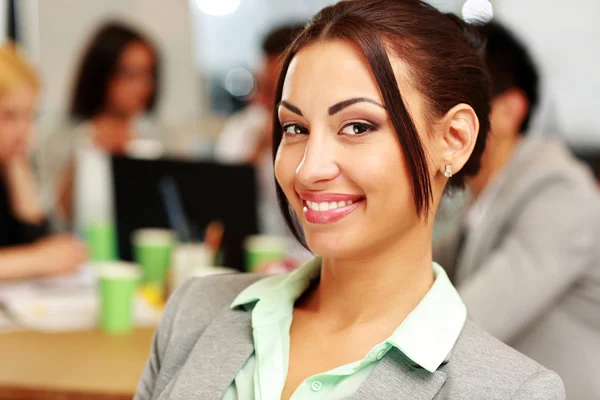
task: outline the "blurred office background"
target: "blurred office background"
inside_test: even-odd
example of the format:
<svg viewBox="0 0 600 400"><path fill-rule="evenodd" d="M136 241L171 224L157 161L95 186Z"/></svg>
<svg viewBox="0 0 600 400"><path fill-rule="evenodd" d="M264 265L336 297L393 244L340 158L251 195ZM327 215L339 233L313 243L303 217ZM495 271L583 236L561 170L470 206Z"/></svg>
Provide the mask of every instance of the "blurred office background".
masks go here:
<svg viewBox="0 0 600 400"><path fill-rule="evenodd" d="M259 72L265 65L263 40L270 31L285 24L302 24L323 7L336 1L325 0L0 0L0 41L13 40L40 75L41 87L35 122L37 144L70 125L68 112L79 62L93 34L107 21L117 21L142 33L157 46L162 64L157 84L161 93L155 112L143 116L159 131L161 151L150 156L137 157L130 167L126 158L116 162L123 173L115 181L113 230L119 236L115 258L134 260L135 245L173 240L163 230L169 228L180 241L186 235L186 242L215 241L214 253L205 257L206 248L180 248L178 261L192 259L205 264L207 273L247 269L247 253L253 245L265 253L273 252L272 272L285 271L311 255L292 244L271 198L260 193L268 190L269 170L247 158L227 164L218 159L219 139L229 117L248 108L258 90ZM84 294L62 300L56 291L79 289L92 279L86 270L61 281L57 277L44 282L30 280L0 284L0 302L5 302L0 315L0 352L5 360L0 375L0 398L48 398L57 393L75 398L109 393L118 398L130 397L144 362L154 325L160 316L160 306L180 277L171 271L165 287L157 292L147 288L135 311L138 325L129 335L111 336L94 330L96 319L72 320L99 306L97 295ZM538 0L492 0L496 17L518 34L528 46L541 71L542 95L530 134L562 139L600 177L600 80L597 75L600 58L600 3L596 0L573 0L566 2ZM250 182L248 187L236 184L237 192L223 191L223 196L254 196L247 208L256 215L243 222L243 230L228 220L227 207L212 216L194 210L202 196L211 196L236 180ZM83 240L90 239L56 214L56 192L40 177L40 195L54 231L73 231ZM142 197L151 185L159 185L162 175L172 175L177 185L164 180L163 191L147 202ZM460 13L463 0L430 0L432 4L445 11ZM164 229L134 237L133 232L141 228ZM69 352L86 358L85 367L73 356L64 357ZM231 164L231 170L211 169L215 165ZM452 213L452 204L460 201L460 196L450 200L447 213ZM42 287L47 291L40 297L31 294ZM256 172L242 169L248 165L256 165ZM48 285L55 285L51 294L47 293ZM88 175L89 180L94 184L96 175ZM198 176L197 186L189 179Z"/></svg>
<svg viewBox="0 0 600 400"><path fill-rule="evenodd" d="M129 23L150 36L159 46L165 61L162 86L163 93L157 116L168 127L209 120L205 126L197 126L192 133L209 137L218 134L218 127L209 124L242 107L253 91L252 74L259 65L261 57L260 40L270 29L280 24L306 20L319 9L334 2L323 0L308 0L289 2L270 0L226 0L217 2L199 0L163 2L156 0L143 1L127 0L92 1L62 0L41 1L31 0L0 1L2 30L7 36L12 25L9 10L15 17L17 40L41 73L43 84L40 120L42 132L63 117L78 57L93 31L106 20L115 19ZM494 0L495 15L527 42L543 74L544 83L542 101L534 129L541 134L561 136L575 147L584 151L599 147L599 117L595 106L600 83L594 76L600 53L596 41L600 34L600 29L594 21L600 13L600 4L592 0L575 0L566 4L538 1ZM429 2L447 11L460 12L462 2L454 0L433 0Z"/></svg>

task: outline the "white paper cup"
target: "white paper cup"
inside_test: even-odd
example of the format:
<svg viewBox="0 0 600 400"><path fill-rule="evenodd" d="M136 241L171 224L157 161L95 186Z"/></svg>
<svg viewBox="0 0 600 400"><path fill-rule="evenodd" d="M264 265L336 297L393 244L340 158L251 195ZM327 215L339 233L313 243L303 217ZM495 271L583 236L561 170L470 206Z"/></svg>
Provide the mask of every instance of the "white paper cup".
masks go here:
<svg viewBox="0 0 600 400"><path fill-rule="evenodd" d="M182 244L177 246L174 251L172 257L171 280L172 290L176 289L179 286L187 279L192 276L194 271L199 268L210 266L214 263L214 255L211 248L201 243L194 244Z"/></svg>
<svg viewBox="0 0 600 400"><path fill-rule="evenodd" d="M175 244L176 240L176 235L172 230L159 228L142 228L134 231L131 238L131 242L135 245L148 245L152 246L157 245L171 245Z"/></svg>
<svg viewBox="0 0 600 400"><path fill-rule="evenodd" d="M239 271L231 268L219 266L202 266L204 267L199 267L195 269L191 272L191 277L204 277L213 275L226 274L238 273Z"/></svg>

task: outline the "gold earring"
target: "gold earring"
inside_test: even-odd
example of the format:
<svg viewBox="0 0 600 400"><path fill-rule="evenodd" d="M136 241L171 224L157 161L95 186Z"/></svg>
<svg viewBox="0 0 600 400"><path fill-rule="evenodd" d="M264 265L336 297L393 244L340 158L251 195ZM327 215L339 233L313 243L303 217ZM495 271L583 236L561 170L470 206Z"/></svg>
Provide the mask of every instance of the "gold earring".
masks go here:
<svg viewBox="0 0 600 400"><path fill-rule="evenodd" d="M452 166L451 164L447 164L446 166L445 164L444 175L445 177L450 178L453 176Z"/></svg>

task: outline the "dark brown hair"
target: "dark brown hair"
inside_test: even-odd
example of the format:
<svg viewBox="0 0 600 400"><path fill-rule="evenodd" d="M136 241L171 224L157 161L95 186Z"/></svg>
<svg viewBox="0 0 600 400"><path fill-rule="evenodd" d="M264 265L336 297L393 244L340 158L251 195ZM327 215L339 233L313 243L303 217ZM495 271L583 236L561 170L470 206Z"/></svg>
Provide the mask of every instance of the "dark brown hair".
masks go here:
<svg viewBox="0 0 600 400"><path fill-rule="evenodd" d="M453 107L461 103L469 104L477 114L480 124L480 130L474 150L469 160L462 170L451 178L449 186L464 187L465 177L478 173L489 127L489 115L490 82L483 63L484 41L475 28L453 15L442 13L433 7L419 0L353 0L343 1L318 12L292 44L285 55L276 93L275 104L280 102L284 82L290 62L301 48L318 41L343 40L355 44L363 53L376 79L393 126L398 136L411 178L415 205L418 215L427 216L432 199L432 191L428 166L424 150L415 126L403 101L388 55L388 51L408 64L412 82L427 100L430 123L443 116ZM301 227L278 183L276 189L280 207L286 222L296 237L306 246ZM276 107L273 117L273 158L282 139L282 130Z"/></svg>
<svg viewBox="0 0 600 400"><path fill-rule="evenodd" d="M154 61L152 74L154 78L155 87L147 106L147 111L153 111L157 102L159 94L158 87L158 78L160 71L160 57L157 49L150 40L129 26L116 22L109 22L97 31L88 45L80 62L70 107L70 117L75 120L85 120L93 118L106 107L107 87L116 72L119 59L128 45L134 42L141 42L151 51Z"/></svg>
<svg viewBox="0 0 600 400"><path fill-rule="evenodd" d="M529 127L532 114L538 104L539 94L538 90L539 78L536 66L525 45L510 31L498 22L493 21L479 27L479 31L486 39L486 53L485 60L492 83L492 98L500 95L510 89L518 88L523 91L529 102L529 109L520 127L520 133L525 135Z"/></svg>
<svg viewBox="0 0 600 400"><path fill-rule="evenodd" d="M305 23L296 23L290 24L282 25L268 32L268 33L264 38L262 42L262 50L265 55L276 57L280 57L292 43L295 38L304 28Z"/></svg>

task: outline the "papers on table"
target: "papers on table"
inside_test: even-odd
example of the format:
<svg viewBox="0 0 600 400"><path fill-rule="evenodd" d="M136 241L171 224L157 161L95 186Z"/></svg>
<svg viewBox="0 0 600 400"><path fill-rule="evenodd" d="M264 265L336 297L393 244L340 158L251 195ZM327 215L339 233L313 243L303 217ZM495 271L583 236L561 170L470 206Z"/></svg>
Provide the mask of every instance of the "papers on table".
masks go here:
<svg viewBox="0 0 600 400"><path fill-rule="evenodd" d="M0 332L18 330L65 331L94 329L98 326L100 301L96 285L96 278L93 265L86 265L73 274L59 277L0 284ZM157 324L160 318L161 312L148 304L144 297L137 295L134 304L134 317L136 326L153 326Z"/></svg>

